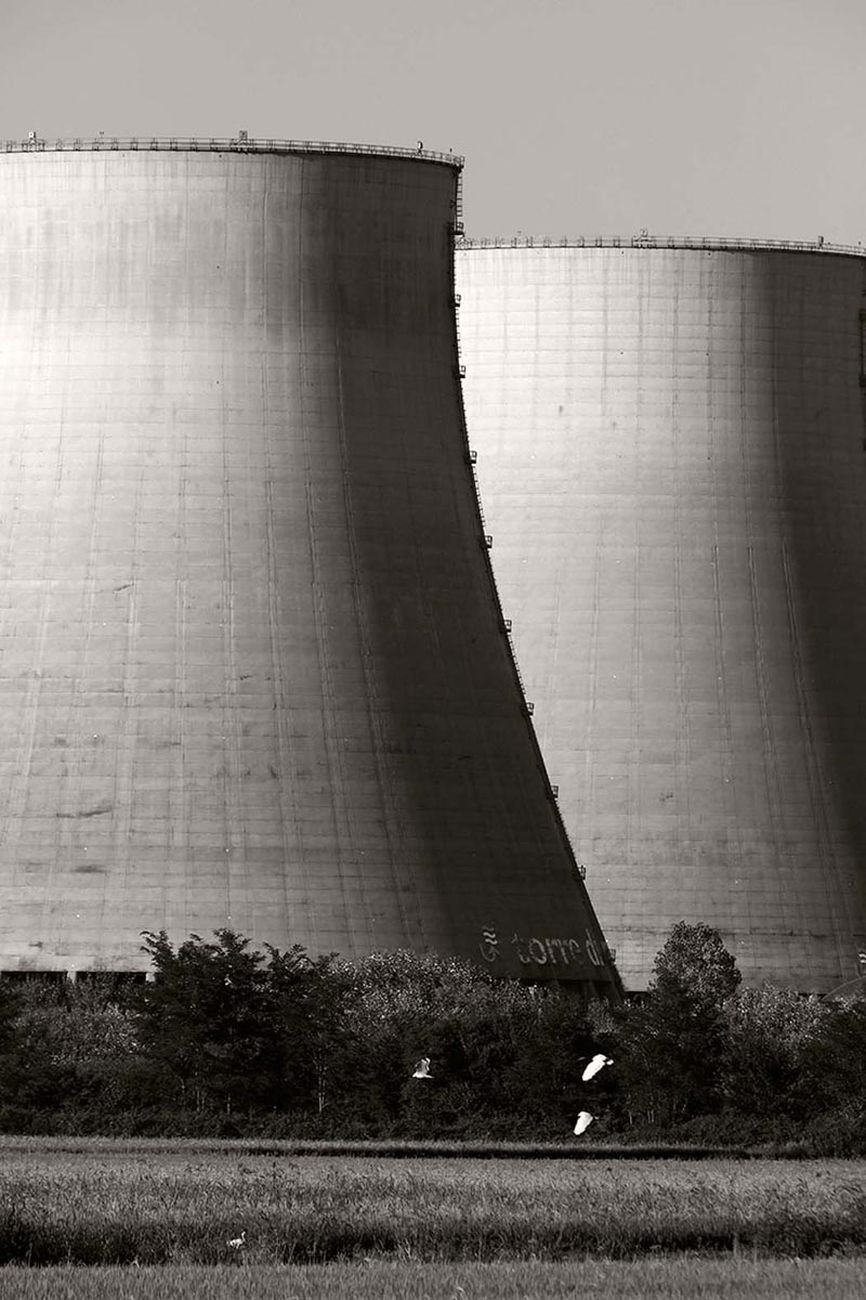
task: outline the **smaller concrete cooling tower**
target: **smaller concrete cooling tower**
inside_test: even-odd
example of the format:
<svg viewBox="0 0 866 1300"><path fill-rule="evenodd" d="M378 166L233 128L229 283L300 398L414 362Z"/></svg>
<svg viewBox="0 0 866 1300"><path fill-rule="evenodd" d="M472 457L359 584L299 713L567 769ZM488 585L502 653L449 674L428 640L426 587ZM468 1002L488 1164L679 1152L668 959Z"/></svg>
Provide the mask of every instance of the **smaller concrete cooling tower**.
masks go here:
<svg viewBox="0 0 866 1300"><path fill-rule="evenodd" d="M753 245L660 246L599 241L598 246L462 246L456 256L467 419L504 613L513 619L514 640L545 759L590 892L627 987L645 988L657 952L677 920L718 926L749 984L766 981L826 991L857 975L866 940L866 706L866 258L831 250Z"/></svg>
<svg viewBox="0 0 866 1300"><path fill-rule="evenodd" d="M592 992L615 984L603 940L570 851L524 705L496 596L467 454L456 349L452 252L460 162L453 157L323 145L136 141L40 145L0 152L0 968L19 970L128 970L143 966L140 931L165 928L174 940L228 926L254 941L355 957L396 946L472 958L503 974L571 980Z"/></svg>

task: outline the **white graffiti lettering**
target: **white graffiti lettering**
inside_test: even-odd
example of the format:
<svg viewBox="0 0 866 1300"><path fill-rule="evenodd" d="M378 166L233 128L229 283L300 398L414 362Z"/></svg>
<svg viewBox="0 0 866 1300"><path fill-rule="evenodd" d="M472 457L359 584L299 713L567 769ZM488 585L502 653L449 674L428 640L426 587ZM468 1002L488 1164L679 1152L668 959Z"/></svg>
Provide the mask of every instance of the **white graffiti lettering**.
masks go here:
<svg viewBox="0 0 866 1300"><path fill-rule="evenodd" d="M523 936L515 931L509 941L522 965L553 966L562 965L583 964L588 960L594 967L604 967L609 951L603 941L596 938L587 928L584 943L574 937L540 936ZM484 960L491 963L501 958L500 943L496 930L492 925L482 928L479 950Z"/></svg>
<svg viewBox="0 0 866 1300"><path fill-rule="evenodd" d="M547 950L542 940L535 937L531 937L528 942L529 951L532 959L539 965L547 964L548 956Z"/></svg>
<svg viewBox="0 0 866 1300"><path fill-rule="evenodd" d="M603 959L599 954L593 938L589 931L590 930L586 930L586 941L585 948L591 962L596 966L603 966Z"/></svg>
<svg viewBox="0 0 866 1300"><path fill-rule="evenodd" d="M512 945L516 948L518 957L521 963L525 965L529 963L531 959L526 953L523 947L523 941L519 935L515 931L511 941Z"/></svg>
<svg viewBox="0 0 866 1300"><path fill-rule="evenodd" d="M493 927L485 927L482 931L482 940L479 947L483 959L488 962L494 962L499 956L498 945L499 943L496 931Z"/></svg>
<svg viewBox="0 0 866 1300"><path fill-rule="evenodd" d="M549 959L552 964L557 964L557 951L563 964L569 965L569 959L568 952L565 940L557 938L547 938L545 941Z"/></svg>

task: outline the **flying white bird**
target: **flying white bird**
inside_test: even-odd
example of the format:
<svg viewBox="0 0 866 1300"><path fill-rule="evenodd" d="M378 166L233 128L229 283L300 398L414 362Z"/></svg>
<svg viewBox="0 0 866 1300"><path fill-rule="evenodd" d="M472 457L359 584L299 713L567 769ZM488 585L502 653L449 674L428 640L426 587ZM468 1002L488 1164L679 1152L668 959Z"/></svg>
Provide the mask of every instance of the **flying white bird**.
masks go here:
<svg viewBox="0 0 866 1300"><path fill-rule="evenodd" d="M241 1236L227 1241L227 1246L233 1249L237 1250L243 1247L245 1243L245 1230L242 1230Z"/></svg>
<svg viewBox="0 0 866 1300"><path fill-rule="evenodd" d="M412 1077L419 1079L427 1079L432 1078L430 1071L430 1057L422 1057L416 1064Z"/></svg>
<svg viewBox="0 0 866 1300"><path fill-rule="evenodd" d="M594 1117L589 1112L581 1111L578 1116L577 1121L574 1127L574 1131L575 1135L580 1135L586 1130L593 1121Z"/></svg>
<svg viewBox="0 0 866 1300"><path fill-rule="evenodd" d="M613 1064L612 1058L608 1058L603 1054L597 1053L585 1067L581 1076L582 1081L590 1081L604 1066Z"/></svg>

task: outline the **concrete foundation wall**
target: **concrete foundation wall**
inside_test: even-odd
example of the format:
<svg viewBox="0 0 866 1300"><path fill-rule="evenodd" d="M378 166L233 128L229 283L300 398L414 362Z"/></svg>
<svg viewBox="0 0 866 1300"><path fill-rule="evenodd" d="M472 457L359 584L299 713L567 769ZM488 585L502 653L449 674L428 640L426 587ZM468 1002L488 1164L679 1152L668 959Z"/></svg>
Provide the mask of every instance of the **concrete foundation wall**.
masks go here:
<svg viewBox="0 0 866 1300"><path fill-rule="evenodd" d="M866 457L862 378L866 261L857 257L755 250L466 247L456 256L466 411L504 613L514 619L513 636L543 752L590 892L627 987L642 988L672 923L705 921L719 928L750 984L766 981L827 990L856 975L866 933Z"/></svg>
<svg viewBox="0 0 866 1300"><path fill-rule="evenodd" d="M451 250L458 168L422 159L352 155L87 150L0 155L0 968L9 969L141 968L140 930L166 928L174 939L229 926L255 941L355 956L396 945L476 958L498 972L610 982L601 935L570 855L516 680L498 610L466 455L455 343Z"/></svg>

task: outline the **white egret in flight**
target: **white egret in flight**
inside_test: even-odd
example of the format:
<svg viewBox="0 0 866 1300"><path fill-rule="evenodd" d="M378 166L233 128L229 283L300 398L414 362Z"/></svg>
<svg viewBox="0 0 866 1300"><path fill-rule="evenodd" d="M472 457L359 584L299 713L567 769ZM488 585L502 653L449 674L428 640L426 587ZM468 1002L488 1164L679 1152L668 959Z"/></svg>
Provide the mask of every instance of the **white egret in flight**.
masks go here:
<svg viewBox="0 0 866 1300"><path fill-rule="evenodd" d="M601 1053L597 1053L585 1067L581 1076L582 1081L586 1082L592 1079L604 1066L613 1064L613 1060Z"/></svg>

